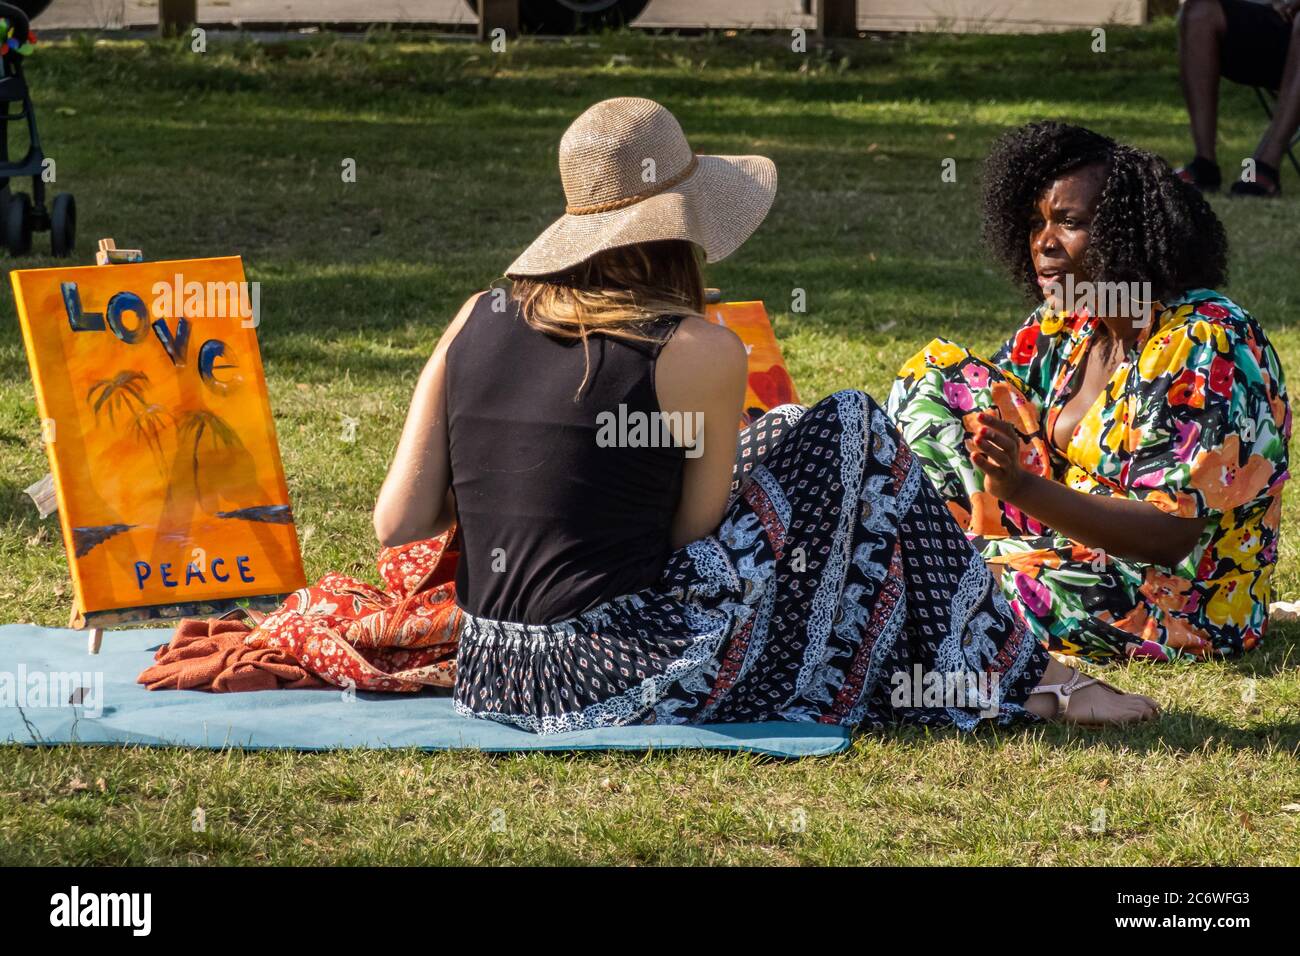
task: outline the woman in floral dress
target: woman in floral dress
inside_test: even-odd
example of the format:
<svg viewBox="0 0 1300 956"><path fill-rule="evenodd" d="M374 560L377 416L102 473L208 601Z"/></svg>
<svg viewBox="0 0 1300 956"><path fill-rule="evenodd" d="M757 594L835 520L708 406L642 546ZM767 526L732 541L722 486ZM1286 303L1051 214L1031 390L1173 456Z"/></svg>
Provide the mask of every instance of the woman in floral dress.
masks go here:
<svg viewBox="0 0 1300 956"><path fill-rule="evenodd" d="M989 362L944 339L935 339L902 367L888 409L952 511L999 575L1001 590L1047 649L1096 661L1134 656L1166 661L1232 655L1259 645L1266 630L1292 421L1280 361L1256 319L1212 288L1224 282L1227 245L1222 227L1205 201L1156 157L1078 127L1039 122L1013 131L996 144L986 169L985 230L988 241L1018 281L1043 302Z"/></svg>

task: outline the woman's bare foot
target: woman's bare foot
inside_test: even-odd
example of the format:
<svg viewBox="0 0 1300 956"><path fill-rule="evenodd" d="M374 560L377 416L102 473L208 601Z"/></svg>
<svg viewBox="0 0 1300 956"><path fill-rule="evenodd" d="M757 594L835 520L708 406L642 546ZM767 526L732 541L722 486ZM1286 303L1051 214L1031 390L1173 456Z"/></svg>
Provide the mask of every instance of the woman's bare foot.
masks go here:
<svg viewBox="0 0 1300 956"><path fill-rule="evenodd" d="M1103 726L1135 723L1159 717L1160 708L1154 700L1146 696L1118 691L1101 682L1089 683L1092 679L1052 657L1037 687L1061 686L1066 699L1061 702L1055 692L1032 692L1025 705L1026 709L1042 718L1087 726Z"/></svg>

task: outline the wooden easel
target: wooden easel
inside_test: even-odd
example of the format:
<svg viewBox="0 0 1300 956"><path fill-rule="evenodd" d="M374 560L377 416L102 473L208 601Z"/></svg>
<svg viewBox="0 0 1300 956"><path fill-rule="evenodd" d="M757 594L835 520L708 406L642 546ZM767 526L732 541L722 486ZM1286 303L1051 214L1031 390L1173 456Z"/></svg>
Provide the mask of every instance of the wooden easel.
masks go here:
<svg viewBox="0 0 1300 956"><path fill-rule="evenodd" d="M101 266L105 265L142 262L144 257L141 249L118 249L112 237L99 240L96 255L96 264ZM101 651L104 629L100 627L89 627L88 632L88 654L96 655Z"/></svg>

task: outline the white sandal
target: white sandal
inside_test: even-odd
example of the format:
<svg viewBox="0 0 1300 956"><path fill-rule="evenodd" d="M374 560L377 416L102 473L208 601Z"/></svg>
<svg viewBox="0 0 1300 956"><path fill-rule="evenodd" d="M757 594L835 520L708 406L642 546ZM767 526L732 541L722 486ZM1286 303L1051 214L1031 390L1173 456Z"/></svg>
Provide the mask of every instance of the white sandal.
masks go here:
<svg viewBox="0 0 1300 956"><path fill-rule="evenodd" d="M1052 719L1060 722L1068 712L1072 695L1079 690L1095 685L1099 685L1119 695L1126 693L1098 678L1085 676L1079 669L1073 669L1069 679L1062 683L1039 686L1030 691L1030 695L1051 693L1055 694L1057 701L1057 712ZM1077 726L1111 726L1112 722L1099 721L1081 722L1075 722Z"/></svg>

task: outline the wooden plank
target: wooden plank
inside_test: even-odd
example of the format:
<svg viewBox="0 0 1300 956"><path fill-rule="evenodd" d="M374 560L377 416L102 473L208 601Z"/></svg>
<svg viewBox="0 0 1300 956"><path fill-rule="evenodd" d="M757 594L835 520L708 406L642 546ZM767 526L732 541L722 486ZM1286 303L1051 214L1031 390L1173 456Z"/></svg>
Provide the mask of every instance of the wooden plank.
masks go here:
<svg viewBox="0 0 1300 956"><path fill-rule="evenodd" d="M857 0L857 29L862 30L938 30L1034 33L1052 30L1084 28L1109 23L1147 23L1148 10L1167 14L1170 0L1072 0L1068 4L1056 0ZM477 22L473 8L463 0L368 0L359 6L356 0L196 0L200 23L432 23L465 28ZM635 23L639 27L661 29L677 27L731 29L816 29L816 17L805 14L803 0L652 0ZM158 23L158 0L129 0L117 7L102 0L60 0L41 15L36 29L151 27Z"/></svg>
<svg viewBox="0 0 1300 956"><path fill-rule="evenodd" d="M1148 22L1148 0L1071 0L1070 4L1055 0L856 0L856 29L873 31L1033 33L1058 30L1088 28L1108 24L1139 24ZM818 23L817 0L813 1L814 16L805 15L801 0L746 0L742 3L717 0L652 0L635 23L638 27L668 29L675 27L705 28L816 29Z"/></svg>
<svg viewBox="0 0 1300 956"><path fill-rule="evenodd" d="M923 31L1007 33L1026 33L1097 27L1108 24L1138 25L1147 22L1147 0L1073 0L1069 4L1050 3L1039 0L858 0L857 29L888 31Z"/></svg>

